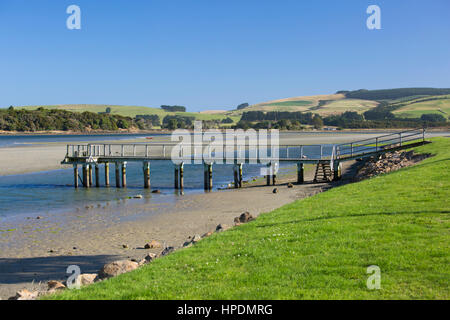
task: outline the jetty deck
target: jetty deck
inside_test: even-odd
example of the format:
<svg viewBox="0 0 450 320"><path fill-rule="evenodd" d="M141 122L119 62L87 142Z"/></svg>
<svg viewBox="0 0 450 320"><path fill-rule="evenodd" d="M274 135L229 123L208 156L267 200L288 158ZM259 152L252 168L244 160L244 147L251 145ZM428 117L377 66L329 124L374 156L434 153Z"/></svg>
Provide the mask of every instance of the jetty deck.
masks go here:
<svg viewBox="0 0 450 320"><path fill-rule="evenodd" d="M122 144L118 143L102 144L69 144L62 164L73 165L74 171L74 186L78 189L79 183L88 188L92 186L101 187L100 166L104 166L104 186L110 187L110 163L115 165L115 187L126 187L126 170L128 162L138 162L142 163L145 188L150 188L150 162L155 160L172 161L174 165L174 189L182 189L184 185L184 165L189 163L200 164L204 165L204 190L211 190L213 185L212 178L213 165L234 164L234 184L236 188L242 187L243 163L263 165L267 167L266 174L267 184L275 185L277 168L280 162L288 162L297 163L297 183L304 183L304 164L316 164L315 182L324 182L340 179L341 162L376 156L384 153L412 147L426 143L425 136L425 129L412 130L378 136L378 137L339 144L311 145L278 145L272 148L256 148L256 144L249 141L243 145L232 146L208 144L146 143ZM80 165L82 169L82 175L77 171ZM95 181L93 180L95 170Z"/></svg>

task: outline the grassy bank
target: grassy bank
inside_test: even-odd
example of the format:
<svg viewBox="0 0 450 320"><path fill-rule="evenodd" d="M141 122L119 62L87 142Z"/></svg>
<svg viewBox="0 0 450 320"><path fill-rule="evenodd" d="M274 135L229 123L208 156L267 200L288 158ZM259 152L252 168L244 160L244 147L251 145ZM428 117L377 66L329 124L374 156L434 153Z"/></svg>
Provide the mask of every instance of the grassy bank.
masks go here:
<svg viewBox="0 0 450 320"><path fill-rule="evenodd" d="M450 187L450 138L436 138L434 143L417 148L417 152L431 153L435 155L412 167L357 183L345 185L306 199L300 200L269 213L263 214L255 221L222 233L216 234L187 249L180 250L133 272L78 290L67 291L52 298L61 299L319 299L450 299L449 223L450 203L448 199ZM369 265L378 265L381 270L381 290L368 290L366 286L368 275L366 271Z"/></svg>

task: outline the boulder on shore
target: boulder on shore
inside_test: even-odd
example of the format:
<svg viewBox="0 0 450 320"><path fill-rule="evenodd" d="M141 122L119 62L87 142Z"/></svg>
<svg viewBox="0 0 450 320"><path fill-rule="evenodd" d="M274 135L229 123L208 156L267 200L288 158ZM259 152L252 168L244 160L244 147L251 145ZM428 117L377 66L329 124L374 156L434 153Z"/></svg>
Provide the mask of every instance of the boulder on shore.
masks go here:
<svg viewBox="0 0 450 320"><path fill-rule="evenodd" d="M39 294L39 292L37 291L30 291L26 289L25 289L18 291L15 296L9 298L8 300L35 300L38 298Z"/></svg>
<svg viewBox="0 0 450 320"><path fill-rule="evenodd" d="M48 284L48 290L51 291L61 290L66 288L66 287L62 282L54 280L49 280L47 284Z"/></svg>
<svg viewBox="0 0 450 320"><path fill-rule="evenodd" d="M245 212L241 214L238 218L239 222L242 223L246 223L251 221L255 219L254 218L249 212Z"/></svg>
<svg viewBox="0 0 450 320"><path fill-rule="evenodd" d="M96 273L92 274L82 274L78 276L77 281L82 286L93 284L98 278L98 274L94 274Z"/></svg>
<svg viewBox="0 0 450 320"><path fill-rule="evenodd" d="M160 255L163 256L165 256L173 252L176 249L173 247L166 247L161 253Z"/></svg>
<svg viewBox="0 0 450 320"><path fill-rule="evenodd" d="M155 240L152 240L152 241L146 244L145 244L144 248L147 249L151 249L160 248L162 247L161 243Z"/></svg>
<svg viewBox="0 0 450 320"><path fill-rule="evenodd" d="M105 279L117 276L118 275L134 270L138 268L138 263L136 262L131 261L127 260L118 260L120 261L115 261L107 264L103 266L98 275L99 279Z"/></svg>
<svg viewBox="0 0 450 320"><path fill-rule="evenodd" d="M227 225L223 224L219 224L216 228L215 232L221 232L227 230L229 227Z"/></svg>

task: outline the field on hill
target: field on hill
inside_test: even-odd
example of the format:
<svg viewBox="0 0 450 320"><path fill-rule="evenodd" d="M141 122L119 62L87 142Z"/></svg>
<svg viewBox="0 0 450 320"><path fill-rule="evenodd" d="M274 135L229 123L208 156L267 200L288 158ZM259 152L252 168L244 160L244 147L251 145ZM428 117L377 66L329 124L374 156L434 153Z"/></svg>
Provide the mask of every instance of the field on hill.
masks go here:
<svg viewBox="0 0 450 320"><path fill-rule="evenodd" d="M181 112L168 112L162 109L142 106L126 106L104 105L85 105L81 104L79 105L65 105L43 106L36 106L14 107L17 109L35 110L40 107L47 109L61 109L76 112L83 112L87 111L96 113L105 112L107 107L111 108L111 114L116 114L124 116L133 117L137 115L150 115L155 114L159 116L161 120L167 115L180 115L193 117L197 120L221 120L228 117L225 113L220 113ZM236 123L239 119L239 117L233 116L230 116Z"/></svg>
<svg viewBox="0 0 450 320"><path fill-rule="evenodd" d="M429 153L433 156L416 165L359 182L344 185L305 199L294 202L272 212L260 215L255 221L222 233L217 233L199 242L192 247L180 250L159 259L135 271L77 290L66 291L58 295L43 297L51 299L450 299L450 253L448 245L450 239L450 217L448 191L450 187L450 138L434 138L433 143L414 149L419 153ZM381 289L369 290L366 284L369 276L367 268L372 265L379 266L381 273Z"/></svg>
<svg viewBox="0 0 450 320"><path fill-rule="evenodd" d="M406 105L401 107L393 112L396 115L402 117L415 118L419 117L423 114L427 114L431 113L440 114L447 118L450 117L450 95L446 95L444 96L434 96L423 98L416 99L408 102ZM435 100L429 100L433 98Z"/></svg>

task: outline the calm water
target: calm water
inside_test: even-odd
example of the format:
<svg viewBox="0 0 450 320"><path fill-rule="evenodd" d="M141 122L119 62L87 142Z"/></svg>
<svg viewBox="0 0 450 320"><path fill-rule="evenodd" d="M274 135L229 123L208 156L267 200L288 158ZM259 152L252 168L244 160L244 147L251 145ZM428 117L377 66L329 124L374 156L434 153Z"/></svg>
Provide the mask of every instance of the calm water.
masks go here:
<svg viewBox="0 0 450 320"><path fill-rule="evenodd" d="M110 135L16 135L12 136L4 135L0 135L0 147L9 147L29 145L35 143L46 143L65 142L69 143L74 142L88 142L117 140L118 141L122 140L135 139L144 139L148 136L162 136L166 134L112 134Z"/></svg>
<svg viewBox="0 0 450 320"><path fill-rule="evenodd" d="M0 217L10 217L20 215L34 216L51 212L65 212L91 205L95 205L140 194L145 196L150 195L150 191L143 188L143 182L142 163L132 163L127 164L127 189L115 188L114 164L110 166L110 188L103 187L87 189L83 188L75 189L73 185L73 168L26 174L7 176L0 176ZM71 135L49 136L0 136L0 147L24 145L24 144L54 142L120 140L138 138L144 138L148 135ZM174 167L170 161L151 161L151 181L152 189L160 189L162 194L151 194L151 201L156 203L159 201L174 202L179 196L173 188L174 182ZM184 172L184 190L185 194L203 192L203 166L186 164ZM215 165L213 171L213 182L215 189L226 187L233 179L233 165ZM260 175L260 165L252 165L244 164L243 170L244 180L249 180ZM280 169L281 173L291 167L292 169L293 164L280 163ZM314 155L318 149L306 148L303 152L307 155ZM104 185L104 177L103 166L100 166L100 177L101 185ZM331 153L331 146L326 146L323 153ZM290 156L294 156L295 151L290 150ZM287 151L280 150L280 156Z"/></svg>

